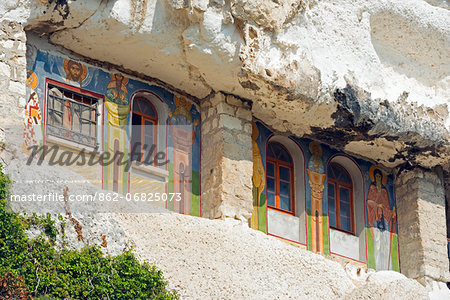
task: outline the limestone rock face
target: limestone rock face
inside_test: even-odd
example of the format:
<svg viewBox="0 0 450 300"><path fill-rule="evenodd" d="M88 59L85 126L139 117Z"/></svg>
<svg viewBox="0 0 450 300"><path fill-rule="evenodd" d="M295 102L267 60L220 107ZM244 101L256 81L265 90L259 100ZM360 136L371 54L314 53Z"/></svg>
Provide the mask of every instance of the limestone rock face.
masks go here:
<svg viewBox="0 0 450 300"><path fill-rule="evenodd" d="M402 274L392 271L379 271L381 272L376 272L369 275L365 283L358 286L346 295L345 299L424 299L429 299L426 288L416 281L408 278Z"/></svg>
<svg viewBox="0 0 450 300"><path fill-rule="evenodd" d="M448 162L449 153L450 45L450 13L447 0L382 0L294 1L246 0L242 1L204 0L183 1L179 0L142 1L130 0L101 1L97 0L55 1L33 0L7 0L0 3L0 14L3 18L22 22L26 29L47 35L51 42L93 59L109 62L135 72L156 78L201 100L212 93L220 91L253 101L252 114L277 131L312 137L354 154L364 156L388 167L393 167L406 163L431 167Z"/></svg>

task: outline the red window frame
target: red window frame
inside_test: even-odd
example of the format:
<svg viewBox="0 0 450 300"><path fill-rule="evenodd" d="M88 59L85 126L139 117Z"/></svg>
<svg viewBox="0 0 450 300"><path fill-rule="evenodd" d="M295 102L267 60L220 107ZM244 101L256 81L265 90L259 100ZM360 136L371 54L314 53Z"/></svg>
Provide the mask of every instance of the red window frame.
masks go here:
<svg viewBox="0 0 450 300"><path fill-rule="evenodd" d="M134 100L133 105L132 116L137 115L141 117L141 130L140 134L141 148L141 162L144 162L145 158L144 143L145 145L145 121L150 121L153 125L153 143L155 146L155 151L157 151L157 133L158 117L158 113L155 107L151 102L151 101L144 97L136 97ZM155 117L150 116L140 112L134 110L134 105L137 101L144 101L148 103L152 108L155 114Z"/></svg>
<svg viewBox="0 0 450 300"><path fill-rule="evenodd" d="M266 156L266 171L267 169L267 164L270 163L274 164L274 176L270 176L266 174L266 183L268 178L273 178L275 183L275 206L270 206L272 205L267 204L268 208L270 208L287 214L294 215L295 213L295 203L294 184L295 180L294 178L293 163L289 163L276 159ZM286 167L290 169L290 194L291 210L286 210L281 208L280 201L280 181L288 182L280 179L279 172L279 166ZM291 162L293 162L292 157L287 149L281 144L277 142L269 142L267 146L267 150L271 144L277 144L283 148L290 157ZM266 186L266 202L268 198L267 196L268 191Z"/></svg>
<svg viewBox="0 0 450 300"><path fill-rule="evenodd" d="M353 194L354 190L353 187L353 183L350 175L346 169L341 165L337 163L333 162L328 165L327 172L327 188L329 187L328 184L331 183L334 185L335 211L336 222L336 226L329 226L331 228L348 233L355 235L354 207ZM341 228L340 211L340 197L339 188L340 186L349 189L350 207L350 217L351 231L346 230ZM350 184L334 179L328 177L328 170L332 164L339 166L345 172L346 172L350 180ZM327 193L328 216L330 215L329 213L330 209L328 204L329 202L329 194Z"/></svg>

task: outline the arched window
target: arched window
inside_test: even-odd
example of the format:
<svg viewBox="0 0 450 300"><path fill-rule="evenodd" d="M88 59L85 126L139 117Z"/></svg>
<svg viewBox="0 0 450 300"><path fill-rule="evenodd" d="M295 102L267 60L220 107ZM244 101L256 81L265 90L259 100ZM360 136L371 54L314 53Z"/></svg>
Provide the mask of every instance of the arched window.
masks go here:
<svg viewBox="0 0 450 300"><path fill-rule="evenodd" d="M291 156L284 146L275 142L270 142L267 147L266 180L267 205L271 208L283 211L290 214L294 214L294 181L293 162Z"/></svg>
<svg viewBox="0 0 450 300"><path fill-rule="evenodd" d="M354 219L353 194L353 187L351 178L348 172L340 165L336 163L330 163L328 166L327 178L328 176L328 206L329 226L333 228L348 232L354 234L355 230Z"/></svg>
<svg viewBox="0 0 450 300"><path fill-rule="evenodd" d="M158 118L156 109L150 101L144 97L134 98L132 112L132 151L136 146L140 155L132 157L132 160L144 161L146 158L145 152L151 152L148 154L153 155L152 151L157 152L157 130Z"/></svg>

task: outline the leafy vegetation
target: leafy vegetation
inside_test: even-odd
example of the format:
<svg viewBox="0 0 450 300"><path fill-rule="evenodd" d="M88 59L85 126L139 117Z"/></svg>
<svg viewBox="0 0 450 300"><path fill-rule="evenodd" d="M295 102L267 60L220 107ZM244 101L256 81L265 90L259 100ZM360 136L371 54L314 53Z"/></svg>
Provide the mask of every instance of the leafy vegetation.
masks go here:
<svg viewBox="0 0 450 300"><path fill-rule="evenodd" d="M58 234L62 234L64 241L65 231L65 224L60 216L61 225L59 231L50 215L25 217L8 209L7 204L9 189L11 183L7 176L0 171L0 299L30 299L37 296L41 299L56 299L60 298L73 299L179 299L175 292L167 290L167 284L163 277L162 272L146 263L140 264L131 251L126 251L122 254L114 257L104 255L98 246L87 246L80 251L64 249L58 251L54 244ZM42 234L31 240L26 234L26 229L32 227L40 227Z"/></svg>

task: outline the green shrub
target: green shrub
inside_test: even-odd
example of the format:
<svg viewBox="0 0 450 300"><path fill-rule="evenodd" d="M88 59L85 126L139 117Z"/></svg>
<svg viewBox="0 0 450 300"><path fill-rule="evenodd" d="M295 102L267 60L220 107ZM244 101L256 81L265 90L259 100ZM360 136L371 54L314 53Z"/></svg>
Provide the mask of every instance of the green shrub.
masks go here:
<svg viewBox="0 0 450 300"><path fill-rule="evenodd" d="M168 291L161 271L146 263L140 264L131 251L126 251L122 254L114 257L104 255L98 246L87 246L79 251L64 249L58 251L53 244L59 232L49 213L45 217L34 215L29 218L7 210L7 200L10 182L7 176L0 172L0 279L8 280L16 284L17 288L7 291L12 295L16 293L47 299L63 298L72 299L178 299L178 295L172 291ZM44 232L36 238L30 240L24 231L31 226L38 227ZM61 233L64 237L64 227L62 222Z"/></svg>

